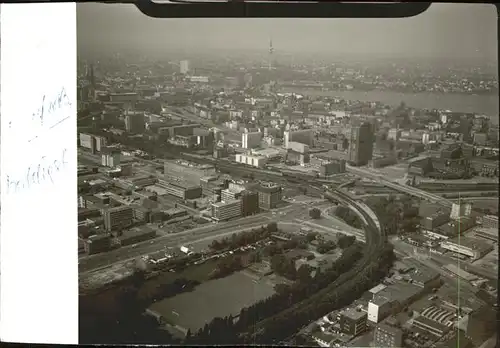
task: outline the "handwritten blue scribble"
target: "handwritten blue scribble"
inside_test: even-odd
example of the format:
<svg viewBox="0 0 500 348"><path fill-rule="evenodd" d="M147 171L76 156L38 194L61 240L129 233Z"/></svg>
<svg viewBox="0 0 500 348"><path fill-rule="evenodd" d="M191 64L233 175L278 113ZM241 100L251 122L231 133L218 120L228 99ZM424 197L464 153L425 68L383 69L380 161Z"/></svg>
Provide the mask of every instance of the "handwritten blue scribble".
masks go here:
<svg viewBox="0 0 500 348"><path fill-rule="evenodd" d="M19 178L14 178L8 174L6 178L7 193L17 193L25 189L29 189L36 185L40 185L46 182L54 183L55 175L63 170L67 165L66 157L67 149L63 149L61 153L57 158L49 159L45 156L41 157L38 163L30 165Z"/></svg>
<svg viewBox="0 0 500 348"><path fill-rule="evenodd" d="M41 105L37 110L37 111L32 114L32 120L38 119L41 125L43 126L47 115L52 115L58 110L65 106L70 106L72 105L64 87L63 86L54 99L49 100L46 95L43 95Z"/></svg>

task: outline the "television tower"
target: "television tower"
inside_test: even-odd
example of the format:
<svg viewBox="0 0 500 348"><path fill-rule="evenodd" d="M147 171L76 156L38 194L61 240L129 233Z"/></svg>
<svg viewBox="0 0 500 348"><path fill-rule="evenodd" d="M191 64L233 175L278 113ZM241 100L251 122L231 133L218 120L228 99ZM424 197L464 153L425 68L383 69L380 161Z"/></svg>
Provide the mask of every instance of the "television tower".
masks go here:
<svg viewBox="0 0 500 348"><path fill-rule="evenodd" d="M269 42L269 70L272 70L272 58L274 50L272 42L272 37Z"/></svg>

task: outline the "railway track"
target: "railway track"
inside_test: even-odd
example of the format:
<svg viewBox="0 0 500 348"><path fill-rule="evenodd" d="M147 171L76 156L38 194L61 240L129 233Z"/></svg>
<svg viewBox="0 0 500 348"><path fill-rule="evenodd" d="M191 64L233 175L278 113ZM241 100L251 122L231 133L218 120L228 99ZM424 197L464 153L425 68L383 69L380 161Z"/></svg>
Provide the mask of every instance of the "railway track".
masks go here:
<svg viewBox="0 0 500 348"><path fill-rule="evenodd" d="M348 204L357 207L357 209L365 218L368 223L364 226L367 249L363 257L349 272L341 274L334 282L325 288L319 291L307 299L296 304L286 310L275 315L284 315L300 310L300 308L306 307L320 301L325 296L329 294L333 291L337 291L340 289L348 289L353 287L357 281L359 277L363 276L362 271L369 266L373 259L378 258L381 248L386 240L382 232L377 226L370 215L364 212L356 203L353 199L343 192L337 190L333 192L325 192L324 197L332 201L338 201L344 204ZM265 319L256 325L255 330L257 332L265 326L267 322L272 321L275 316Z"/></svg>

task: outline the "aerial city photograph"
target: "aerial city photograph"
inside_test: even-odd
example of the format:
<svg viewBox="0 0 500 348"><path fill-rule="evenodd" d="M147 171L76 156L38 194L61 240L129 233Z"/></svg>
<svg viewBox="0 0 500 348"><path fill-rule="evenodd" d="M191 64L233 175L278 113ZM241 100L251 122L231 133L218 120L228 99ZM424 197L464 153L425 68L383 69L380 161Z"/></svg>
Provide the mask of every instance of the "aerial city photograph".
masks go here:
<svg viewBox="0 0 500 348"><path fill-rule="evenodd" d="M397 19L207 19L153 19L143 14L133 5L77 4L78 76L78 213L79 339L81 344L263 345L326 347L494 348L497 340L499 135L497 13L493 4L433 4L422 15Z"/></svg>

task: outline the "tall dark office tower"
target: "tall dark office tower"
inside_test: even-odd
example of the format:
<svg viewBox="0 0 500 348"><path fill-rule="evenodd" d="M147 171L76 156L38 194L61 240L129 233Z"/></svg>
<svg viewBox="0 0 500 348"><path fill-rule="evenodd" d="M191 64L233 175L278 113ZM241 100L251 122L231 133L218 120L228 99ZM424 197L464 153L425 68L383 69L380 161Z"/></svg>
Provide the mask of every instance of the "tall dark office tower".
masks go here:
<svg viewBox="0 0 500 348"><path fill-rule="evenodd" d="M372 159L373 149L373 139L374 137L371 125L368 123L364 123L359 126L352 127L349 141L348 160L351 165L359 166L366 165Z"/></svg>
<svg viewBox="0 0 500 348"><path fill-rule="evenodd" d="M462 134L463 138L463 142L470 143L472 139L471 134L472 129L473 125L472 120L470 119L466 116L462 116L460 119L460 131L458 131Z"/></svg>

